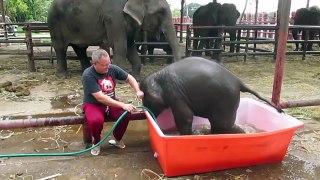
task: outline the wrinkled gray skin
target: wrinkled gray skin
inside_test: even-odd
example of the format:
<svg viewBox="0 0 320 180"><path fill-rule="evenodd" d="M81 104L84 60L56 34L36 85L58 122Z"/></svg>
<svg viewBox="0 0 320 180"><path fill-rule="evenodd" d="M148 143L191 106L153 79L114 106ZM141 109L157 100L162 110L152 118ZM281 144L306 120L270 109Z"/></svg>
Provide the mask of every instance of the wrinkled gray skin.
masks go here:
<svg viewBox="0 0 320 180"><path fill-rule="evenodd" d="M221 5L221 4L216 2L212 2L198 8L195 12L193 16L193 26L223 26L221 25L230 26L235 26L236 22L240 15L239 11L237 10L235 5L226 3ZM217 37L218 33L217 29L194 29L194 37ZM207 40L202 40L198 43L199 40L193 40L193 50L199 49L203 49L203 47L210 50L210 40L206 39ZM236 40L236 30L227 30L230 36L230 40L232 41ZM234 45L230 44L230 52L234 52ZM201 56L202 52L194 52L193 55ZM210 56L210 52L206 52L206 56ZM216 43L214 48L218 48Z"/></svg>
<svg viewBox="0 0 320 180"><path fill-rule="evenodd" d="M160 43L168 42L163 32L147 32L147 42L162 42ZM147 44L147 49L148 55L153 55L154 53L154 49L156 48L163 49L163 51L165 51L167 55L172 55L172 48L167 44L160 44L158 45L152 44L148 45ZM141 31L137 36L135 39L136 42L143 42L143 31ZM173 63L172 62L172 58L170 57L168 58L167 59L167 64ZM153 62L154 62L154 57L150 57L150 61ZM136 45L138 52L141 45ZM142 63L145 64L145 58L142 58ZM140 52L140 53L142 52L142 48Z"/></svg>
<svg viewBox="0 0 320 180"><path fill-rule="evenodd" d="M315 6L313 6L309 8L301 8L296 11L296 14L294 18L294 25L303 25L320 26L320 11L319 7ZM320 32L316 30L310 30L308 39L312 41L315 37L317 33L318 35ZM293 29L292 32L293 37L296 41L297 40L299 39L298 34L299 32L300 34L301 30L295 29ZM313 43L308 43L307 46L307 51L312 51L312 47ZM306 31L303 31L302 34L302 38L300 39L306 39ZM296 47L295 51L298 51L299 49L299 43L296 43ZM302 51L305 44L306 43L301 43L302 47L301 48Z"/></svg>
<svg viewBox="0 0 320 180"><path fill-rule="evenodd" d="M123 68L127 57L132 66L132 75L139 76L141 68L141 62L134 44L134 35L142 29L152 31L162 31L169 40L169 43L172 48L175 61L180 59L178 44L174 27L172 21L172 17L168 3L164 0L79 0L75 1L71 0L54 0L49 11L48 22L52 43L57 55L57 75L67 75L67 69L66 54L67 46L71 45L79 58L83 70L91 65L86 54L86 50L89 45L98 45L107 48L112 47L114 52L113 63Z"/></svg>
<svg viewBox="0 0 320 180"><path fill-rule="evenodd" d="M274 106L268 101L245 85L241 80L216 62L210 61L200 57L190 57L174 63L151 75L142 80L140 84L140 88L144 92L143 105L147 107L157 116L166 108L171 108L174 116L176 126L181 135L192 135L192 123L194 115L209 119L211 126L211 134L238 133L245 133L242 129L235 124L236 114L240 100L240 92L248 92L254 95L263 101L274 107L280 112L283 111Z"/></svg>

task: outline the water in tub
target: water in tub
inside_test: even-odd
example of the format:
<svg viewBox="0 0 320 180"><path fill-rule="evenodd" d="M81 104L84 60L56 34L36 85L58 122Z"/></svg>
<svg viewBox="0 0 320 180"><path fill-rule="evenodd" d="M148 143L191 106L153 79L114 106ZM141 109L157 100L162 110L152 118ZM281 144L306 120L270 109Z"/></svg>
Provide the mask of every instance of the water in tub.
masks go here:
<svg viewBox="0 0 320 180"><path fill-rule="evenodd" d="M210 129L210 124L197 124L192 126L192 134L195 135L207 135L211 134ZM255 127L249 124L236 124L239 126L244 130L246 134L255 133L260 133L265 131L258 129ZM179 135L178 131L176 127L171 127L173 128L166 129L162 129L162 132L166 135L171 135L169 136L175 135Z"/></svg>

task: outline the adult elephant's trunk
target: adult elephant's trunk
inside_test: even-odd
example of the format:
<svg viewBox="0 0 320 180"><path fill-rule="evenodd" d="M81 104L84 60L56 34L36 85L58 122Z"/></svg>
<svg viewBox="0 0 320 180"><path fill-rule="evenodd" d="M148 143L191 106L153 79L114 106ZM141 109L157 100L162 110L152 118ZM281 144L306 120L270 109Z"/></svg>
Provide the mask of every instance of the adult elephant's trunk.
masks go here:
<svg viewBox="0 0 320 180"><path fill-rule="evenodd" d="M171 48L172 48L172 52L174 57L174 62L180 60L181 58L179 45L177 39L176 32L173 24L171 19L170 17L170 22L166 22L162 24L162 30L166 37Z"/></svg>

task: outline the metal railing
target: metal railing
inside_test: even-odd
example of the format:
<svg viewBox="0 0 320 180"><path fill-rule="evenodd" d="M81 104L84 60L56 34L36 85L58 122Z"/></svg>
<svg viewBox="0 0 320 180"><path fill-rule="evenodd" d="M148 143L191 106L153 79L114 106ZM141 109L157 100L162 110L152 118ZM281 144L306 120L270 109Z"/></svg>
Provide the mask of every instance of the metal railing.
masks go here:
<svg viewBox="0 0 320 180"><path fill-rule="evenodd" d="M246 26L240 25L238 26L232 26L228 27L224 26L199 26L195 27L189 26L187 33L186 56L190 56L192 52L204 52L209 51L213 54L212 58L216 59L221 62L221 56L244 56L244 60L245 62L248 55L259 56L264 56L268 55L273 56L276 60L277 48L279 34L277 34L278 26ZM289 26L289 31L296 29L302 30L306 31L306 38L303 40L288 40L287 43L320 43L320 40L309 40L307 36L310 30L320 31L320 26ZM312 100L303 100L280 103L280 107L285 108L292 107L311 106L320 105L320 99L316 99ZM204 49L196 49L191 47L191 41L198 40L202 40L205 39L209 39L217 41L218 46L214 48ZM218 36L216 37L194 37L191 35L191 31L196 28L201 29L216 29ZM288 55L302 55L303 60L307 54L320 54L320 51L308 51L304 45L302 50L294 51L286 51L285 54ZM264 38L258 38L256 35L257 30L271 30L276 31L275 37L274 39ZM234 41L226 40L227 38L223 32L230 29L237 30L237 39ZM272 44L274 45L272 49L259 49L255 46L259 44ZM234 44L236 47L236 52L225 52L225 48L223 46L229 45ZM246 36L240 36L243 32ZM249 47L250 43L254 47ZM254 37L250 36L254 33ZM241 48L244 51L240 51Z"/></svg>
<svg viewBox="0 0 320 180"><path fill-rule="evenodd" d="M244 56L244 61L246 61L248 55L260 56L271 55L275 57L277 38L265 38L258 37L257 32L261 30L268 32L274 31L278 30L276 26L254 25L239 25L235 26L188 26L187 33L186 52L186 56L190 56L194 52L202 52L211 51L213 54L218 52L220 54L214 56L215 58L223 56ZM191 41L204 39L205 38L212 39L212 40L216 39L221 42L218 43L218 48L202 49L196 49L191 46ZM218 33L218 37L193 37L192 34L193 29L215 29ZM302 55L302 59L305 59L306 55L311 54L320 54L320 51L307 51L306 46L304 46L302 50L295 51L287 50L286 55ZM316 31L320 31L320 26L290 26L289 31L296 29L304 30L308 35L308 31L312 30ZM307 35L304 40L293 40L288 38L288 43L320 43L320 40L309 40ZM224 32L230 30L237 30L237 39L234 41L230 41L229 37ZM257 44L272 44L274 48L270 49L261 49L257 48ZM236 46L236 52L225 52L225 47L232 44ZM278 35L275 33L275 37ZM244 51L240 51L241 48ZM252 45L253 47L248 46Z"/></svg>

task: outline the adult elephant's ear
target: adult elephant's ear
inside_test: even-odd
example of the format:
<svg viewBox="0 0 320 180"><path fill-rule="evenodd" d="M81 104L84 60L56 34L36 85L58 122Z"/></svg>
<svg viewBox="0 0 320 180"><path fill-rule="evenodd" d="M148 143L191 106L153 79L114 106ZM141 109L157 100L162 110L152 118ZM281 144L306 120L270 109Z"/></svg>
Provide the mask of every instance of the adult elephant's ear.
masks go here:
<svg viewBox="0 0 320 180"><path fill-rule="evenodd" d="M125 5L123 11L137 21L137 22L141 27L144 18L145 12L144 2L143 4L141 1L142 0L128 0Z"/></svg>

